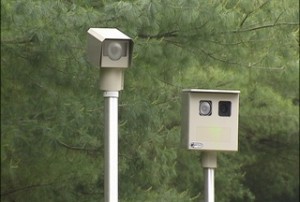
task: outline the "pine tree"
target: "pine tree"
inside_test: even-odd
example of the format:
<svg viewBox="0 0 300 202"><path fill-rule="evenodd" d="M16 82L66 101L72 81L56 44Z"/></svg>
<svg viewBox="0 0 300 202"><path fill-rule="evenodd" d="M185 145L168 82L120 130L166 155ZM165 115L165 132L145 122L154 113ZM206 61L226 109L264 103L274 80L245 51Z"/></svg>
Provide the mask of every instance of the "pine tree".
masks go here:
<svg viewBox="0 0 300 202"><path fill-rule="evenodd" d="M98 87L99 72L85 61L86 31L91 27L116 27L133 38L135 43L132 67L125 71L125 89L121 93L119 107L120 114L119 155L120 201L200 201L203 197L203 179L200 161L202 152L190 152L180 148L180 115L181 101L180 96L182 88L240 89L239 151L235 153L219 153L216 174L216 201L299 201L299 16L299 1L218 1L178 0L94 1L24 0L14 1L2 0L1 8L1 201L103 201L104 166L103 153L103 99Z"/></svg>

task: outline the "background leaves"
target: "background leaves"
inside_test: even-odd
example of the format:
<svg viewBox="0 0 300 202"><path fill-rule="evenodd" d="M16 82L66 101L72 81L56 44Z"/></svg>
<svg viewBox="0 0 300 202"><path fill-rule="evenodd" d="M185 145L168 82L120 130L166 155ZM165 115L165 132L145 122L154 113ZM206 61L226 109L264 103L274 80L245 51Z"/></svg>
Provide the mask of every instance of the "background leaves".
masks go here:
<svg viewBox="0 0 300 202"><path fill-rule="evenodd" d="M69 1L49 1L31 0L5 1L1 3L1 201L103 201L104 174L103 115L103 97L98 88L99 73L86 62L86 31L91 27L117 27L133 38L135 43L132 67L125 71L125 89L121 93L119 104L119 151L120 201L198 201L203 199L203 176L200 161L202 152L190 152L180 148L180 126L181 90L185 88L224 89L240 90L239 153L219 153L216 174L216 201L299 201L299 16L299 1L220 1L176 0L156 1L148 0L112 1L77 0Z"/></svg>

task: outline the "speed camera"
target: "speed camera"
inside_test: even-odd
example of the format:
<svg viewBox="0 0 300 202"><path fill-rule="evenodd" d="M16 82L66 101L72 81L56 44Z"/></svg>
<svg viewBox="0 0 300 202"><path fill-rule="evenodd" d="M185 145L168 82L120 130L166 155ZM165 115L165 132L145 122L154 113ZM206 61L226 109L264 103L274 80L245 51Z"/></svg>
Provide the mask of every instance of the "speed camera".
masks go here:
<svg viewBox="0 0 300 202"><path fill-rule="evenodd" d="M182 143L185 148L192 150L231 151L238 151L238 123L239 101L239 91L217 90L187 89L182 91Z"/></svg>
<svg viewBox="0 0 300 202"><path fill-rule="evenodd" d="M88 31L88 44L87 53L88 61L93 65L97 67L106 68L126 68L130 66L132 55L133 46L133 42L131 38L126 35L115 28L90 28Z"/></svg>

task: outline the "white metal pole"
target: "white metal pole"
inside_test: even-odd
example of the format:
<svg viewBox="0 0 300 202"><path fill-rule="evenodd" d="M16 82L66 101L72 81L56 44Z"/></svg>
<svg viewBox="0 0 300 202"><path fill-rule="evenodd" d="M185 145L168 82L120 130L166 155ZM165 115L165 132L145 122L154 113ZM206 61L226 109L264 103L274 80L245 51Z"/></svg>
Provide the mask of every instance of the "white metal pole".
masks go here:
<svg viewBox="0 0 300 202"><path fill-rule="evenodd" d="M103 94L105 101L105 189L104 187L105 202L118 202L118 101L119 91L108 91Z"/></svg>
<svg viewBox="0 0 300 202"><path fill-rule="evenodd" d="M217 168L217 153L214 151L207 151L203 153L202 160L202 166L204 170L205 186L204 192L204 196L205 202L214 202L215 200L214 180L214 169Z"/></svg>
<svg viewBox="0 0 300 202"><path fill-rule="evenodd" d="M204 168L205 184L205 202L213 202L215 201L214 196L214 168Z"/></svg>

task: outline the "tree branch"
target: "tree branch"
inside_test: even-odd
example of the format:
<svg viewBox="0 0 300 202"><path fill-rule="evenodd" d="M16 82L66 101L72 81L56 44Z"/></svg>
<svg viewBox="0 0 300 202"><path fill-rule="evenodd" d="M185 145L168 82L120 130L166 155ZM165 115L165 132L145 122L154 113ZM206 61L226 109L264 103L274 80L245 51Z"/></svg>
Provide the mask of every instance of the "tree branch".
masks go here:
<svg viewBox="0 0 300 202"><path fill-rule="evenodd" d="M62 146L68 149L73 150L82 151L91 152L95 152L99 151L100 148L87 148L83 146L84 147L79 147L71 146L57 139L55 140Z"/></svg>
<svg viewBox="0 0 300 202"><path fill-rule="evenodd" d="M46 186L52 185L54 183L49 183L47 184L36 184L23 187L17 188L11 190L5 191L1 193L1 196L4 196L12 194L16 192L23 191L30 189L41 187Z"/></svg>
<svg viewBox="0 0 300 202"><path fill-rule="evenodd" d="M202 49L200 49L200 51L209 57L215 60L225 63L230 64L239 65L241 65L235 62L231 62L225 59L221 58L219 58L215 56L211 53L209 53Z"/></svg>
<svg viewBox="0 0 300 202"><path fill-rule="evenodd" d="M138 34L138 37L142 38L151 39L159 39L167 37L177 37L178 35L178 30L176 30L172 31L163 33L159 33L155 35L142 34Z"/></svg>
<svg viewBox="0 0 300 202"><path fill-rule="evenodd" d="M245 22L250 15L254 13L258 10L265 6L266 4L270 2L270 0L267 0L267 1L263 3L257 8L256 8L253 10L247 13L243 20L241 22L239 27L242 27Z"/></svg>
<svg viewBox="0 0 300 202"><path fill-rule="evenodd" d="M19 38L13 39L1 40L1 45L2 43L5 44L25 44L34 42L38 40L37 36L34 34L28 37Z"/></svg>
<svg viewBox="0 0 300 202"><path fill-rule="evenodd" d="M237 33L246 32L258 30L268 28L279 26L293 26L298 25L299 27L299 23L295 22L288 23L286 22L280 23L276 23L276 22L272 24L268 24L260 26L253 27L246 29L238 30L230 31L233 33Z"/></svg>

